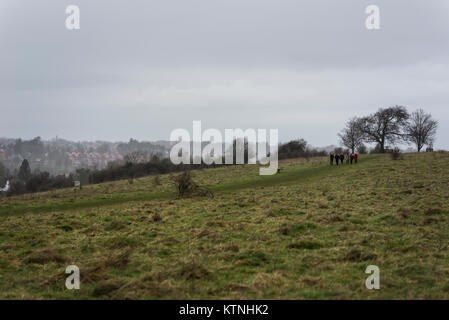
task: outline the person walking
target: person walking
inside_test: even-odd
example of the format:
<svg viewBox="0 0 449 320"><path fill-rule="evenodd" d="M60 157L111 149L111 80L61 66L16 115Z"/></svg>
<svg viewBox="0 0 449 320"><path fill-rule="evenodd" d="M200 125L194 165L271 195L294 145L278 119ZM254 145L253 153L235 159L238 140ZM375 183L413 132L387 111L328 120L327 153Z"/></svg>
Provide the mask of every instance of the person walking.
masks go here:
<svg viewBox="0 0 449 320"><path fill-rule="evenodd" d="M349 163L349 157L350 159L349 153L346 153L345 158L347 166Z"/></svg>
<svg viewBox="0 0 449 320"><path fill-rule="evenodd" d="M352 166L352 164L354 160L354 154L351 153L350 158L350 163Z"/></svg>
<svg viewBox="0 0 449 320"><path fill-rule="evenodd" d="M335 156L336 165L338 166L339 164L339 156L337 153Z"/></svg>
<svg viewBox="0 0 449 320"><path fill-rule="evenodd" d="M332 166L333 165L334 155L332 151L330 154L330 165Z"/></svg>
<svg viewBox="0 0 449 320"><path fill-rule="evenodd" d="M358 154L356 153L355 152L354 157L355 164L357 164L358 160Z"/></svg>
<svg viewBox="0 0 449 320"><path fill-rule="evenodd" d="M344 153L340 154L340 161L343 166L344 157L344 154L342 154Z"/></svg>

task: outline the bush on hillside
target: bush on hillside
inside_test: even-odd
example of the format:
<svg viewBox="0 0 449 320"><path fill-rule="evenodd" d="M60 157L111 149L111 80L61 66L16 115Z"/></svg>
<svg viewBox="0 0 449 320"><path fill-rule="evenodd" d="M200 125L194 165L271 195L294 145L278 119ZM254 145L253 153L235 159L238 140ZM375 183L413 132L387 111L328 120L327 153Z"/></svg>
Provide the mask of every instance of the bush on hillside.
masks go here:
<svg viewBox="0 0 449 320"><path fill-rule="evenodd" d="M391 157L393 160L397 160L401 159L402 155L401 150L397 147L395 147L390 153Z"/></svg>
<svg viewBox="0 0 449 320"><path fill-rule="evenodd" d="M182 198L188 195L208 196L213 197L213 193L209 190L201 187L194 182L192 178L191 170L187 170L182 173L177 175L172 175L171 180L175 187L177 192L178 197Z"/></svg>

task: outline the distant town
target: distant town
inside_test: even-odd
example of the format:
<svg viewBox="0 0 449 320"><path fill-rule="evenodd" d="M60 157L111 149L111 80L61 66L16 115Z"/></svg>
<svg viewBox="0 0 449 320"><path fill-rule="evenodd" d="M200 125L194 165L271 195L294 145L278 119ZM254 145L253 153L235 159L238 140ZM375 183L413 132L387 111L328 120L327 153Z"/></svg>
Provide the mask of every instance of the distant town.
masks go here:
<svg viewBox="0 0 449 320"><path fill-rule="evenodd" d="M171 144L169 141L146 142L140 142L132 138L127 142L108 142L104 141L86 142L75 142L57 138L50 140L44 140L39 137L33 139L28 140L5 138L0 138L0 160L4 167L12 174L19 168L23 160L27 159L33 171L43 172L46 171L53 175L66 175L80 168L99 169L103 169L107 167L109 163L126 161L133 162L144 162L149 160L152 156L167 157Z"/></svg>

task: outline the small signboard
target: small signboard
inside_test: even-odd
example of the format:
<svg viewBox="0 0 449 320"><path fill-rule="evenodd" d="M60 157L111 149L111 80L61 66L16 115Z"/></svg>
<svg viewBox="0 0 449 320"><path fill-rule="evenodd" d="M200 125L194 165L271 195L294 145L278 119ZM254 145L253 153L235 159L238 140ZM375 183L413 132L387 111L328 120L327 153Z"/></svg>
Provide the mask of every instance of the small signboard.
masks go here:
<svg viewBox="0 0 449 320"><path fill-rule="evenodd" d="M80 181L74 181L74 186L76 187L80 187Z"/></svg>

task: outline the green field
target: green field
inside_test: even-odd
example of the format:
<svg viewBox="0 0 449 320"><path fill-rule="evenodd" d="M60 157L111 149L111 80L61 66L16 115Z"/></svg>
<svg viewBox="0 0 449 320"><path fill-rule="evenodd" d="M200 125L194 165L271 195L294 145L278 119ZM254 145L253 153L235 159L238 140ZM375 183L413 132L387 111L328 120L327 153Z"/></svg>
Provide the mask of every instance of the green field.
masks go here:
<svg viewBox="0 0 449 320"><path fill-rule="evenodd" d="M214 191L215 198L201 197L177 199L168 175L160 176L161 184L156 184L154 176L145 178L86 186L83 190L67 189L0 199L0 299L449 299L449 153L404 154L401 160L393 160L387 155L363 155L358 165L330 167L326 158L281 161L281 173L273 176L259 176L255 165L221 167L194 172L194 181ZM72 264L78 265L81 273L81 290L65 289L65 267ZM372 263L380 268L380 290L368 290L365 286L365 268Z"/></svg>

